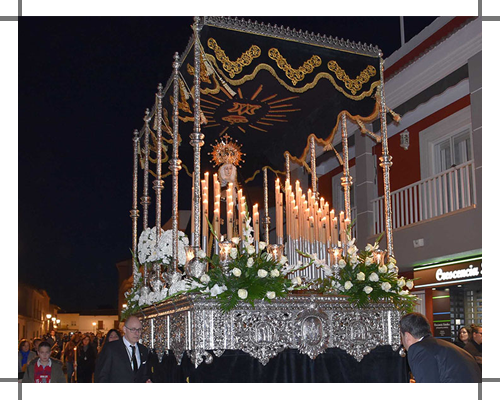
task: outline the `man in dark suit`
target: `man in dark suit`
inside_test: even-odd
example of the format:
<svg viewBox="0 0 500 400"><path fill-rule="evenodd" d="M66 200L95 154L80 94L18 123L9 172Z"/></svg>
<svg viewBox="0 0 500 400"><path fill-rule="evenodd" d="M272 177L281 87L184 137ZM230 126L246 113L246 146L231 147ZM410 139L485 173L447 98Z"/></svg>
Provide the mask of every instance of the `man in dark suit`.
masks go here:
<svg viewBox="0 0 500 400"><path fill-rule="evenodd" d="M408 359L409 365L417 383L481 383L481 372L473 357L468 353L454 344L435 338L431 335L430 326L425 316L419 313L411 313L402 317L400 321L400 329L402 342L408 354Z"/></svg>
<svg viewBox="0 0 500 400"><path fill-rule="evenodd" d="M109 382L116 383L151 382L151 372L149 368L148 358L149 354L148 349L138 342L140 338L142 329L142 322L136 317L132 316L125 321L124 328L124 336L118 340L107 343L103 348L98 357L94 375L94 382L101 383Z"/></svg>

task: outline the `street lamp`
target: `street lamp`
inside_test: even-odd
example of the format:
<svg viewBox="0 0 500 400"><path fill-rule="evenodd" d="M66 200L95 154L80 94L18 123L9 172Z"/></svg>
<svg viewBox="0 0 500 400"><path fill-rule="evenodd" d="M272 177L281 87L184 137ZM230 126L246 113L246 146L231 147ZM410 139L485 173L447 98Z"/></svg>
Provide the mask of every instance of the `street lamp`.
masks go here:
<svg viewBox="0 0 500 400"><path fill-rule="evenodd" d="M50 326L50 320L52 316L51 314L46 314L47 324L47 332L49 332Z"/></svg>

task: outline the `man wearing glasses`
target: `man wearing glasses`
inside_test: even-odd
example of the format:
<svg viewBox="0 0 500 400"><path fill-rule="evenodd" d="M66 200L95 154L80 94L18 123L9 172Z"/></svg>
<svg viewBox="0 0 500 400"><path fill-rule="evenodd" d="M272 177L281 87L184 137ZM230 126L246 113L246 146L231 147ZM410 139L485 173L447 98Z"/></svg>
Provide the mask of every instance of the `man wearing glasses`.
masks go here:
<svg viewBox="0 0 500 400"><path fill-rule="evenodd" d="M141 336L142 327L142 323L137 317L131 316L125 321L124 330L124 336L118 340L106 344L98 357L94 376L94 380L97 384L101 382L124 383L145 382L150 383L151 372L148 361L148 349L138 342Z"/></svg>

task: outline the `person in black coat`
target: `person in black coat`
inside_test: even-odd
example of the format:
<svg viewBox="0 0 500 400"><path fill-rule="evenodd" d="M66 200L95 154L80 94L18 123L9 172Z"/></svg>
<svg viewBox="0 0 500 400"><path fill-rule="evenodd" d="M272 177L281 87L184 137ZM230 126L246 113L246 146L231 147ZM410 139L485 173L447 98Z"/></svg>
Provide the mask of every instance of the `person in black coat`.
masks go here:
<svg viewBox="0 0 500 400"><path fill-rule="evenodd" d="M142 322L136 317L132 316L125 321L124 330L124 336L117 340L106 344L98 356L94 378L95 383L115 382L116 383L151 382L151 370L148 362L149 352L147 348L138 342L140 338L142 329Z"/></svg>
<svg viewBox="0 0 500 400"><path fill-rule="evenodd" d="M471 336L471 340L465 345L464 350L471 354L474 358L478 364L481 369L482 367L482 326L471 324L471 330L472 334Z"/></svg>
<svg viewBox="0 0 500 400"><path fill-rule="evenodd" d="M434 338L431 334L429 323L423 314L417 313L411 313L402 317L400 321L400 328L402 343L407 351L408 357L408 362L413 375L417 383L481 383L481 372L473 357L468 353L454 344L443 340Z"/></svg>
<svg viewBox="0 0 500 400"><path fill-rule="evenodd" d="M96 349L92 346L90 336L86 334L83 339L78 346L77 351L77 370L76 368L77 376L77 383L92 383L92 376L94 372L97 353Z"/></svg>

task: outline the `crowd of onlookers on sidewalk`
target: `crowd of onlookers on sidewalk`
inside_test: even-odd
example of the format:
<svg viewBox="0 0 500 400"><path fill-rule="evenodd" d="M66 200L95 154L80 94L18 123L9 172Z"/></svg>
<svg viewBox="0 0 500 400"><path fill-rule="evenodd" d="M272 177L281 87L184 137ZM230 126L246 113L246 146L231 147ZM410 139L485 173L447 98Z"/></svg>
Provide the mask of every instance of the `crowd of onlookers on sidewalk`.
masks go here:
<svg viewBox="0 0 500 400"><path fill-rule="evenodd" d="M64 334L58 333L54 330L40 338L33 338L32 340L22 339L19 344L18 361L18 380L24 382L36 382L40 383L49 382L55 383L66 382L92 383L97 357L105 345L111 341L118 340L121 336L121 332L116 329L111 329L105 335L99 330L96 334L89 332L85 333L77 332L70 334Z"/></svg>

